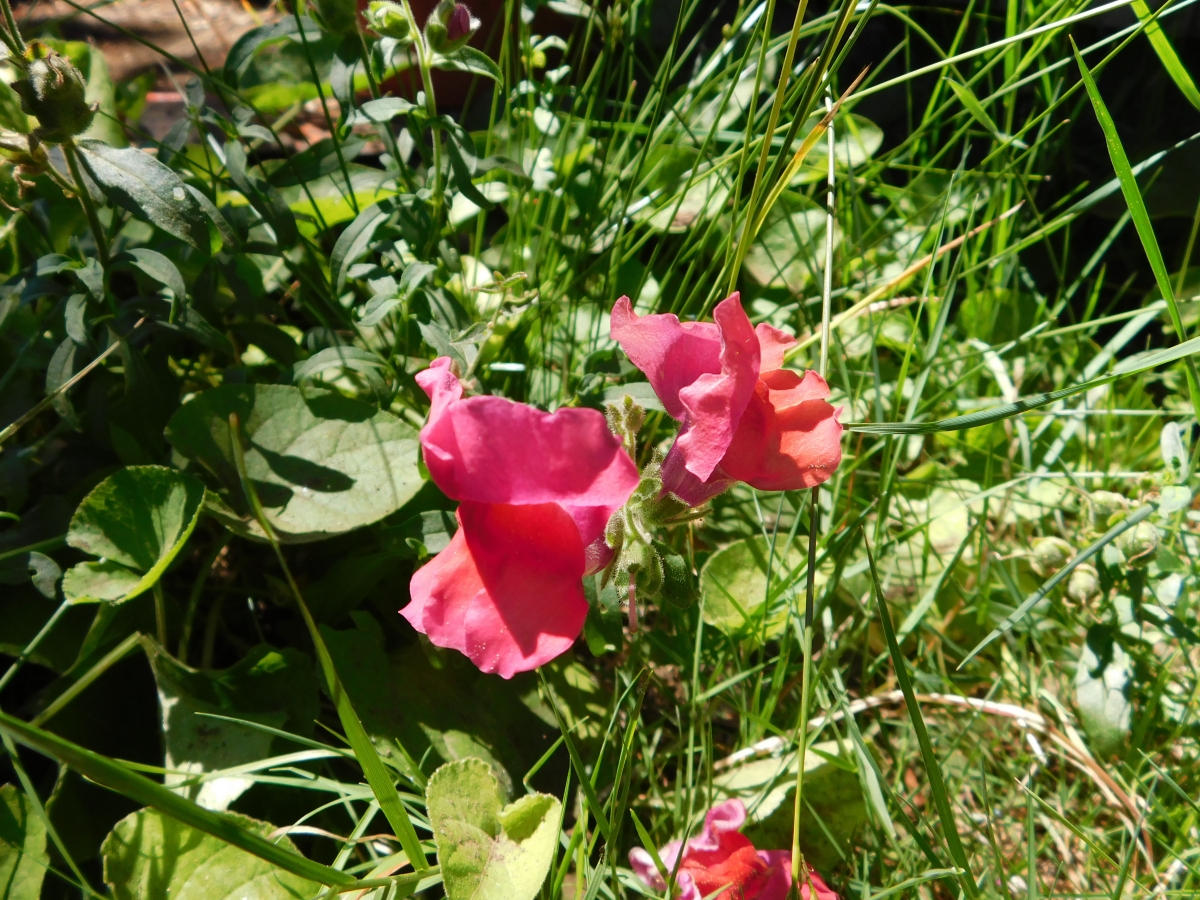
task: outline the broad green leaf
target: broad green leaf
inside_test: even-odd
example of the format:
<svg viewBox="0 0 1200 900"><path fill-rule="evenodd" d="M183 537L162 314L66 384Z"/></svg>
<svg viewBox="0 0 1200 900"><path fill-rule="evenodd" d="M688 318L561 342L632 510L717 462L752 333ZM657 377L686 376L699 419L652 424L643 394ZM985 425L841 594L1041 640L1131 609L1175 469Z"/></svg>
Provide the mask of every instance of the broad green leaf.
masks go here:
<svg viewBox="0 0 1200 900"><path fill-rule="evenodd" d="M370 524L402 507L423 484L417 465L418 445L416 430L394 415L332 392L279 385L227 385L202 393L182 406L169 421L166 434L176 450L212 471L226 489L224 500L232 509L245 510L231 443L229 415L237 413L247 440L246 464L270 522L284 542L310 541ZM258 534L260 530L245 517L245 530Z"/></svg>
<svg viewBox="0 0 1200 900"><path fill-rule="evenodd" d="M318 714L317 686L310 657L294 648L275 649L262 644L252 649L238 664L221 671L198 671L178 663L153 640L143 636L142 643L156 679L161 714L167 786L208 809L223 810L253 784L252 778L234 775L195 783L198 775L242 765L271 755L272 735L229 721L196 715L205 713L244 719L306 736Z"/></svg>
<svg viewBox="0 0 1200 900"><path fill-rule="evenodd" d="M70 603L122 602L143 591L138 590L144 578L141 574L110 560L80 562L63 574L63 595Z"/></svg>
<svg viewBox="0 0 1200 900"><path fill-rule="evenodd" d="M264 860L151 809L143 809L128 816L115 826L102 845L104 879L113 891L114 900L308 900L318 895L321 886L317 883L274 867ZM274 830L273 825L243 816L227 815L246 830L266 839ZM286 836L275 840L283 847L295 852L291 842Z"/></svg>
<svg viewBox="0 0 1200 900"><path fill-rule="evenodd" d="M461 71L488 78L503 84L504 78L501 70L497 63L480 50L469 46L465 46L447 53L434 53L432 64L433 68L448 71Z"/></svg>
<svg viewBox="0 0 1200 900"><path fill-rule="evenodd" d="M127 251L125 260L118 259L113 262L127 262L141 271L150 278L171 289L177 299L182 302L186 299L186 287L183 278L175 264L163 254L144 248L134 248Z"/></svg>
<svg viewBox="0 0 1200 900"><path fill-rule="evenodd" d="M500 785L487 763L477 759L466 759L445 764L432 775L427 788L428 811L438 850L438 856L448 900L532 900L539 892L551 864L558 837L560 804L557 798L543 794L530 794L505 807Z"/></svg>
<svg viewBox="0 0 1200 900"><path fill-rule="evenodd" d="M67 535L67 544L103 559L83 570L78 565L68 573L70 587L64 582L64 591L83 591L73 595L93 597L88 591L103 590L107 595L93 599L127 600L151 588L186 543L200 516L204 494L203 484L193 477L169 468L154 466L135 466L122 469L107 478L84 499L73 516ZM141 573L139 580L129 587L127 577L114 568L113 563ZM126 592L120 597L111 596L117 584L126 584Z"/></svg>
<svg viewBox="0 0 1200 900"><path fill-rule="evenodd" d="M845 758L836 740L810 745L805 756L804 798L806 802L800 821L800 846L806 860L820 871L826 871L842 860L837 845L845 848L868 819L862 788L851 758ZM713 785L719 795L741 798L751 814L744 831L757 847L787 847L791 843L797 763L795 751L781 757L751 761L715 777Z"/></svg>
<svg viewBox="0 0 1200 900"><path fill-rule="evenodd" d="M1074 682L1077 706L1082 724L1097 755L1106 758L1122 752L1129 737L1132 707L1127 695L1132 679L1132 662L1122 647L1114 641L1110 629L1102 625L1093 625L1088 631L1080 656Z"/></svg>
<svg viewBox="0 0 1200 900"><path fill-rule="evenodd" d="M773 597L778 597L780 586L805 559L798 547L793 546L785 557L782 552L787 539L778 539L772 563L769 543L762 535L739 541L723 548L712 555L701 571L700 584L705 622L727 634L758 641L761 634L768 639L778 636L787 623L787 604L777 599L765 612L766 620L764 624L764 605L768 600L768 588Z"/></svg>
<svg viewBox="0 0 1200 900"><path fill-rule="evenodd" d="M25 796L14 785L2 785L0 789L0 900L38 900L49 860L46 850L46 838L45 825Z"/></svg>
<svg viewBox="0 0 1200 900"><path fill-rule="evenodd" d="M210 239L206 215L177 173L150 155L134 148L113 148L96 141L80 141L78 145L82 161L91 176L113 203L205 253L210 251Z"/></svg>
<svg viewBox="0 0 1200 900"><path fill-rule="evenodd" d="M826 223L826 209L801 194L789 191L782 194L766 216L754 242L746 254L744 264L746 271L763 287L785 288L798 294L815 278L814 273L819 270L817 250L823 246Z"/></svg>

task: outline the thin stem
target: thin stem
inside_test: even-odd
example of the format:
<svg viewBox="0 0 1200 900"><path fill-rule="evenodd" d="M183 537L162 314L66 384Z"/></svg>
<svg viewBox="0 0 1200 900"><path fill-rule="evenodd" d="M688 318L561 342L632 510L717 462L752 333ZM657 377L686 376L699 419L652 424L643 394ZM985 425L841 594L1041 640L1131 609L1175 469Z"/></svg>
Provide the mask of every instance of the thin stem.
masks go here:
<svg viewBox="0 0 1200 900"><path fill-rule="evenodd" d="M425 97L425 111L431 127L430 138L432 145L432 164L434 179L431 198L433 206L433 226L431 230L431 245L436 247L437 237L440 232L440 223L444 202L442 178L442 150L437 129L432 127L432 123L437 117L437 107L431 72L432 53L413 14L408 0L402 0L403 8L410 21L410 29L419 37L413 45L417 58L419 72Z"/></svg>
<svg viewBox="0 0 1200 900"><path fill-rule="evenodd" d="M160 646L166 649L167 639L167 628L165 599L161 585L161 580L154 582L153 589L157 636Z"/></svg>
<svg viewBox="0 0 1200 900"><path fill-rule="evenodd" d="M191 591L182 629L177 655L178 660L182 663L186 664L189 652L189 648L195 617L203 589L217 559L229 542L231 535L227 532L221 540L217 541L213 548L203 561Z"/></svg>
<svg viewBox="0 0 1200 900"><path fill-rule="evenodd" d="M629 611L629 627L631 635L637 633L639 628L638 617L638 612L636 592L636 577L635 572L631 570L629 574L628 599Z"/></svg>
<svg viewBox="0 0 1200 900"><path fill-rule="evenodd" d="M76 149L72 140L61 144L79 198L97 246L98 256L102 265L107 267L109 260L109 245L105 231L99 219L98 213L86 186L78 161ZM7 9L6 0L0 0L4 4Z"/></svg>
<svg viewBox="0 0 1200 900"><path fill-rule="evenodd" d="M26 50L26 46L16 22L10 0L0 0L0 10L2 10L8 33L2 37L5 44L19 57L24 57Z"/></svg>
<svg viewBox="0 0 1200 900"><path fill-rule="evenodd" d="M69 602L64 601L49 618L39 631L30 641L0 679L0 692L4 689L40 644L71 605Z"/></svg>

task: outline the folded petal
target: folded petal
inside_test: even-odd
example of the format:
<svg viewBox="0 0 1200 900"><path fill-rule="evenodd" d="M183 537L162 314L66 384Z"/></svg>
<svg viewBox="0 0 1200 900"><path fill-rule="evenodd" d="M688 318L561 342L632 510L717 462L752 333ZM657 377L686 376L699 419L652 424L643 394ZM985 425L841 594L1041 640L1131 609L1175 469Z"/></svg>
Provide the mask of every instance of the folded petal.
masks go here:
<svg viewBox="0 0 1200 900"><path fill-rule="evenodd" d="M778 491L813 487L827 480L840 464L842 427L836 419L840 413L825 400L829 393L827 383L812 371L802 376L787 370L778 370L763 375L738 424L738 429L720 464L720 473L761 490Z"/></svg>
<svg viewBox="0 0 1200 900"><path fill-rule="evenodd" d="M457 514L461 526L448 547L414 575L410 587L412 602L400 612L417 630L427 634L434 644L462 652L483 671L507 677L542 665L569 649L581 630L588 608L581 582L585 564L584 548L573 520L565 510L553 503L520 506L463 502Z"/></svg>
<svg viewBox="0 0 1200 900"><path fill-rule="evenodd" d="M796 338L792 335L765 323L760 323L755 329L759 341L760 351L760 374L782 368L785 352L791 347L797 344Z"/></svg>
<svg viewBox="0 0 1200 900"><path fill-rule="evenodd" d="M593 409L562 409L552 414L499 397L479 396L448 404L420 433L425 461L434 482L452 499L492 504L559 504L573 515L584 546L600 537L610 515L624 504L640 480L636 467L617 437L609 431L604 416Z"/></svg>
<svg viewBox="0 0 1200 900"><path fill-rule="evenodd" d="M767 866L749 840L740 835L735 835L743 842L720 861L705 865L686 856L681 870L690 873L702 897L708 897L716 893L717 900L747 900L756 896L760 884L767 874Z"/></svg>
<svg viewBox="0 0 1200 900"><path fill-rule="evenodd" d="M703 374L678 393L685 412L686 431L675 442L687 469L703 481L710 477L730 446L743 412L754 393L760 362L759 340L741 305L740 296L736 293L717 305L713 315L721 334L720 373Z"/></svg>
<svg viewBox="0 0 1200 900"><path fill-rule="evenodd" d="M633 871L640 881L648 887L660 891L666 888L666 883L655 865L649 852L641 847L635 847L629 851L630 864Z"/></svg>
<svg viewBox="0 0 1200 900"><path fill-rule="evenodd" d="M679 393L702 375L721 373L721 337L717 324L696 322L682 322L673 314L637 316L628 297L623 296L615 302L610 319L610 334L621 346L632 363L645 374L668 414L680 421L686 413Z"/></svg>
<svg viewBox="0 0 1200 900"><path fill-rule="evenodd" d="M702 480L687 470L683 456L676 443L672 447L662 465L663 488L664 492L673 494L694 508L708 501L733 485L733 480L721 477L720 473L715 473L706 480Z"/></svg>
<svg viewBox="0 0 1200 900"><path fill-rule="evenodd" d="M447 357L439 357L430 364L429 368L418 373L415 378L418 384L431 399L431 407L427 422L431 424L438 418L450 403L461 399L463 392L462 384L451 369L451 359Z"/></svg>
<svg viewBox="0 0 1200 900"><path fill-rule="evenodd" d="M786 900L791 884L791 850L770 850L768 851L758 851L758 855L768 867L752 900ZM808 895L804 894L805 900L809 900ZM747 893L747 900L752 896ZM819 900L827 900L823 897ZM832 899L837 900L836 896Z"/></svg>

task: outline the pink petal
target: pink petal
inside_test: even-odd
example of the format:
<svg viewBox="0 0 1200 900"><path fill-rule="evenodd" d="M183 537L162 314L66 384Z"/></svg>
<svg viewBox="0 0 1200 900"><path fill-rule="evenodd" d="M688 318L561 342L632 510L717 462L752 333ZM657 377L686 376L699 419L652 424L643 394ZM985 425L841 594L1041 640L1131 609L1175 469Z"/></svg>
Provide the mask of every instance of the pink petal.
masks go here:
<svg viewBox="0 0 1200 900"><path fill-rule="evenodd" d="M684 458L676 443L670 450L662 465L663 491L675 495L692 507L699 506L732 486L734 482L730 479L720 477L719 473L713 475L707 481L703 481L686 469Z"/></svg>
<svg viewBox="0 0 1200 900"><path fill-rule="evenodd" d="M758 851L758 855L770 867L765 880L752 900L785 900L791 885L791 850Z"/></svg>
<svg viewBox="0 0 1200 900"><path fill-rule="evenodd" d="M431 425L451 403L462 398L463 390L461 383L451 369L452 360L448 357L439 357L432 362L429 368L418 373L415 378L418 384L431 399L431 407L428 420Z"/></svg>
<svg viewBox="0 0 1200 900"><path fill-rule="evenodd" d="M640 881L648 887L660 891L666 888L666 882L658 871L649 852L641 847L635 847L629 851L629 858L632 869Z"/></svg>
<svg viewBox="0 0 1200 900"><path fill-rule="evenodd" d="M736 293L717 305L713 314L721 335L720 372L701 375L679 393L688 428L677 440L676 444L688 470L702 480L707 480L717 467L733 439L743 412L754 393L760 362L759 341L740 303L740 296Z"/></svg>
<svg viewBox="0 0 1200 900"><path fill-rule="evenodd" d="M719 849L724 835L738 832L745 822L747 815L744 803L739 799L733 798L711 807L706 814L704 827L700 834L688 842L688 850L713 851Z"/></svg>
<svg viewBox="0 0 1200 900"><path fill-rule="evenodd" d="M760 351L760 374L782 368L785 352L791 347L797 344L796 338L790 334L765 323L760 323L755 330L759 341Z"/></svg>
<svg viewBox="0 0 1200 900"><path fill-rule="evenodd" d="M593 409L562 409L552 414L502 398L479 396L448 404L421 432L425 463L438 486L452 499L481 503L518 505L558 503L572 515L585 546L600 538L610 516L625 503L640 479L635 465L616 436L609 431L603 415Z"/></svg>
<svg viewBox="0 0 1200 900"><path fill-rule="evenodd" d="M737 431L721 463L721 473L761 490L778 491L813 487L827 480L840 464L842 427L837 420L840 411L825 401L829 391L827 383L814 372L808 372L802 377L786 369L765 373L741 418Z"/></svg>
<svg viewBox="0 0 1200 900"><path fill-rule="evenodd" d="M412 602L400 612L417 630L427 634L434 644L463 652L484 672L500 674L504 679L542 665L569 649L581 630L588 610L581 583L584 569L584 549L576 527L567 512L554 503L521 506L463 502L457 514L461 526L448 547L413 575L410 587Z"/></svg>
<svg viewBox="0 0 1200 900"><path fill-rule="evenodd" d="M673 314L637 316L628 297L623 296L615 302L610 319L610 334L621 346L633 364L645 374L669 415L678 420L684 419L685 409L679 393L694 382L702 375L722 372L721 337L717 326L711 323L682 322Z"/></svg>

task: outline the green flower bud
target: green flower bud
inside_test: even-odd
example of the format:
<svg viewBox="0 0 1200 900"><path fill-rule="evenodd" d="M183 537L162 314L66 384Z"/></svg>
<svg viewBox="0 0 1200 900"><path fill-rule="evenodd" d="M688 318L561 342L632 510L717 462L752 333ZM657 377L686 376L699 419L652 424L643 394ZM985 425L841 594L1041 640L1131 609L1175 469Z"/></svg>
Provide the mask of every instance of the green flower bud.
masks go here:
<svg viewBox="0 0 1200 900"><path fill-rule="evenodd" d="M1031 565L1036 574L1042 577L1048 577L1061 569L1075 554L1074 548L1066 541L1058 537L1043 537L1035 540L1032 545Z"/></svg>
<svg viewBox="0 0 1200 900"><path fill-rule="evenodd" d="M410 26L410 22L401 5L390 0L374 0L369 4L366 16L367 23L375 32L384 37L392 38L403 44L410 44L413 40L413 36Z"/></svg>
<svg viewBox="0 0 1200 900"><path fill-rule="evenodd" d="M662 599L673 606L680 608L687 608L694 604L698 596L696 580L689 565L684 557L671 551L665 544L657 542L655 546L661 555L663 572Z"/></svg>
<svg viewBox="0 0 1200 900"><path fill-rule="evenodd" d="M425 28L425 38L430 48L436 52L448 53L465 46L482 24L480 20L472 16L468 7L453 0L441 0L427 21Z"/></svg>
<svg viewBox="0 0 1200 900"><path fill-rule="evenodd" d="M1093 523L1095 528L1099 530L1106 530L1109 526L1109 521L1113 514L1127 510L1130 502L1122 495L1114 492L1101 490L1092 492L1089 496L1092 509Z"/></svg>
<svg viewBox="0 0 1200 900"><path fill-rule="evenodd" d="M1118 537L1116 542L1126 559L1126 565L1131 568L1141 568L1146 566L1155 558L1160 540L1158 528L1147 520L1124 532Z"/></svg>
<svg viewBox="0 0 1200 900"><path fill-rule="evenodd" d="M356 0L311 0L311 6L321 27L326 31L335 35L351 35L357 30L358 18L358 12Z"/></svg>
<svg viewBox="0 0 1200 900"><path fill-rule="evenodd" d="M93 120L98 104L89 104L85 98L86 86L79 70L64 56L39 43L30 46L25 78L12 84L20 96L23 110L38 119L39 127L33 132L37 138L48 143L61 143L87 130Z"/></svg>
<svg viewBox="0 0 1200 900"><path fill-rule="evenodd" d="M1091 565L1085 563L1078 566L1072 573L1068 581L1066 592L1069 598L1079 603L1087 603L1100 592L1100 585L1097 570Z"/></svg>

